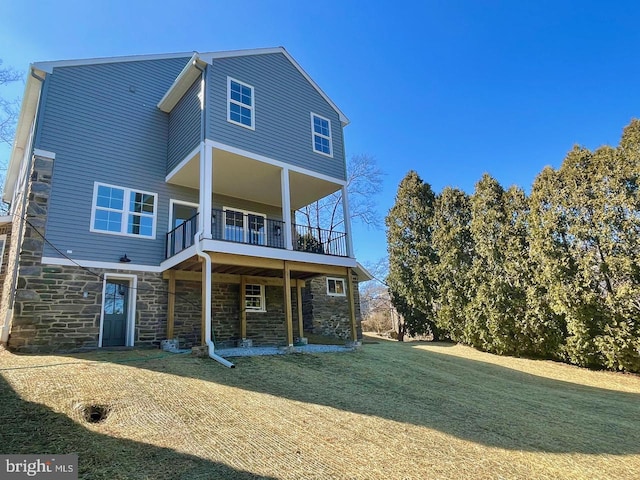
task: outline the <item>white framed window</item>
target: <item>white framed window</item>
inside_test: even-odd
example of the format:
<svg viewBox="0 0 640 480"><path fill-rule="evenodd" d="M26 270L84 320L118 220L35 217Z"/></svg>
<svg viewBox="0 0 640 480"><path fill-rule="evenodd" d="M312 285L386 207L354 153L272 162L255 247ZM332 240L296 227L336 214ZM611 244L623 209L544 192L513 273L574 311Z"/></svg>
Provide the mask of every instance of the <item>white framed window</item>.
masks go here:
<svg viewBox="0 0 640 480"><path fill-rule="evenodd" d="M314 152L331 157L332 157L332 148L331 125L330 120L326 118L313 113L311 113L312 144Z"/></svg>
<svg viewBox="0 0 640 480"><path fill-rule="evenodd" d="M245 284L245 307L247 311L266 312L265 291L264 285L252 284Z"/></svg>
<svg viewBox="0 0 640 480"><path fill-rule="evenodd" d="M94 188L90 231L94 232L136 237L155 239L157 210L157 194L123 187L94 182Z"/></svg>
<svg viewBox="0 0 640 480"><path fill-rule="evenodd" d="M2 271L2 266L4 262L4 253L6 242L7 234L2 234L4 235L0 235L0 274Z"/></svg>
<svg viewBox="0 0 640 480"><path fill-rule="evenodd" d="M246 128L253 130L255 129L255 114L254 87L245 83L241 82L230 77L227 77L228 117L228 121Z"/></svg>
<svg viewBox="0 0 640 480"><path fill-rule="evenodd" d="M346 296L345 280L341 278L337 278L327 277L327 295L332 296Z"/></svg>
<svg viewBox="0 0 640 480"><path fill-rule="evenodd" d="M256 245L266 245L267 236L266 227L266 215L253 212L223 207L224 215L224 239L231 241Z"/></svg>

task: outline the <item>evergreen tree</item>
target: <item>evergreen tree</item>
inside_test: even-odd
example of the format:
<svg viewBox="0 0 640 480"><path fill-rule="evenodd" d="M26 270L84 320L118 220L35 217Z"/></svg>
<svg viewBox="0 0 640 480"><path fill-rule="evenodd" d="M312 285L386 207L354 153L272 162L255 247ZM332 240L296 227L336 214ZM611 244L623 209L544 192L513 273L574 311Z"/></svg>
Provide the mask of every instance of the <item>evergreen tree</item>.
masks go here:
<svg viewBox="0 0 640 480"><path fill-rule="evenodd" d="M470 270L473 262L474 248L470 230L471 214L469 197L465 192L447 186L437 198L434 216L433 246L437 253L439 261L434 267L434 275L438 280L438 307L436 313L438 325L441 329L448 332L451 339L455 341L470 344L470 340L465 334L468 330L466 326L466 311L470 297Z"/></svg>
<svg viewBox="0 0 640 480"><path fill-rule="evenodd" d="M415 171L410 171L401 182L397 191L395 203L386 218L389 261L389 273L387 281L392 297L392 302L400 314L404 317L407 333L414 335L432 333L434 340L440 340L441 333L436 324L434 312L434 300L436 296L436 287L431 276L426 273L431 270L430 265L437 263L437 256L432 245L432 226L435 197L429 185L424 183Z"/></svg>
<svg viewBox="0 0 640 480"><path fill-rule="evenodd" d="M486 173L477 184L471 200L471 224L470 228L476 252L471 269L471 277L472 297L467 310L469 335L473 344L481 349L502 354L516 353L519 339L518 315L522 310L520 306L513 308L520 294L516 281L510 277L509 264L510 222L509 213L505 205L506 194L498 182ZM521 247L513 247L517 252Z"/></svg>
<svg viewBox="0 0 640 480"><path fill-rule="evenodd" d="M529 202L530 206L529 227L529 265L531 273L531 280L527 289L527 316L523 333L530 338L531 354L549 358L563 359L565 354L564 345L566 334L565 309L561 307L565 300L565 291L562 287L562 283L574 275L575 263L569 250L566 221L566 217L559 203L561 188L558 173L550 167L546 167L535 180Z"/></svg>

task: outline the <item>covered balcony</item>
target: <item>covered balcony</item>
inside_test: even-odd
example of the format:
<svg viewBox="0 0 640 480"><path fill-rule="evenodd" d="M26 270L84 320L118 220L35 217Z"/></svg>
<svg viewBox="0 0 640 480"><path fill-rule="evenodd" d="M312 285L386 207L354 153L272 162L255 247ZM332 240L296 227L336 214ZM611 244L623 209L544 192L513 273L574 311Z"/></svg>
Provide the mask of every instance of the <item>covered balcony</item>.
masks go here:
<svg viewBox="0 0 640 480"><path fill-rule="evenodd" d="M213 240L217 240L282 249L285 249L284 232L286 225L283 221L256 214L239 212L231 209L226 210L212 209L211 228ZM348 257L347 250L346 233L292 223L293 250L303 252L344 257ZM199 213L191 217L166 234L166 259L171 257L192 246L194 242L194 235L198 231Z"/></svg>
<svg viewBox="0 0 640 480"><path fill-rule="evenodd" d="M344 182L297 167L261 158L246 152L231 151L219 148L207 141L201 149L195 152L166 177L168 182L198 190L200 199L198 205L193 207L193 214L182 222L166 234L166 259L170 258L190 248L194 242L194 235L201 229L205 250L272 258L283 258L283 251L296 252L296 260L303 260L298 254L322 255L325 259L315 261L332 264L331 258L353 259L348 221L343 231L329 230L316 225L296 224L295 211L342 189L344 198ZM345 213L349 206L343 205Z"/></svg>

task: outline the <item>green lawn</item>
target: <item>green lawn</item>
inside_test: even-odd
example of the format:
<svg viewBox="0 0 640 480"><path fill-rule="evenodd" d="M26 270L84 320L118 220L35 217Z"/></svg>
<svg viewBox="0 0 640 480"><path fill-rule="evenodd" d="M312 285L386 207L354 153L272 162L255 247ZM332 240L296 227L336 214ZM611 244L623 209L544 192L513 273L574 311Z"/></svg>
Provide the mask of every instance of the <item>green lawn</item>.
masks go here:
<svg viewBox="0 0 640 480"><path fill-rule="evenodd" d="M227 369L211 360L152 351L101 352L69 356L41 356L0 353L0 441L4 453L79 453L81 478L103 479L345 478L401 479L410 478L550 478L640 478L640 376L582 370L568 365L488 355L466 347L443 344L380 342L355 353L243 358L236 360L237 369ZM85 421L85 406L100 405L109 410L106 418L97 424Z"/></svg>

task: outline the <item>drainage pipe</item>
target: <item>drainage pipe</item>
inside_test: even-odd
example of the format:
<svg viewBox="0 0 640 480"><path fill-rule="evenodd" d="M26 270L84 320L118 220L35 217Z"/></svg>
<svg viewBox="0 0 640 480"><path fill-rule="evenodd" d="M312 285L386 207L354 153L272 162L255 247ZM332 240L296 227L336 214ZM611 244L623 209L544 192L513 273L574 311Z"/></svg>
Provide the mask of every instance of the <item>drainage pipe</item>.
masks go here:
<svg viewBox="0 0 640 480"><path fill-rule="evenodd" d="M204 263L203 268L206 268L206 281L202 288L205 288L205 305L201 306L205 309L205 339L208 350L209 357L217 361L223 365L230 368L235 368L235 365L217 354L215 354L215 347L211 337L211 268L212 264L211 257L202 250L201 242L202 228L201 226L199 230L196 234L194 240L197 255L204 259Z"/></svg>
<svg viewBox="0 0 640 480"><path fill-rule="evenodd" d="M204 229L205 221L211 222L210 216L211 212L202 211L200 217L200 225L194 237L194 242L197 255L204 260L203 269L206 269L202 287L205 291L205 300L203 305L205 316L205 331L203 333L208 350L209 357L229 368L235 368L234 364L215 353L215 346L211 338L211 277L212 263L210 255L203 251L201 241L204 235ZM205 175L206 170L207 155L205 155L205 148L211 148L207 146L205 141L206 137L205 125L206 117L206 89L205 80L206 70L202 68L197 64L197 60L194 60L193 64L197 69L201 71L202 78L201 103L201 136L200 159L200 205L204 206L206 191L205 186L207 181L211 181L211 177ZM205 218L205 213L209 213L209 218Z"/></svg>

